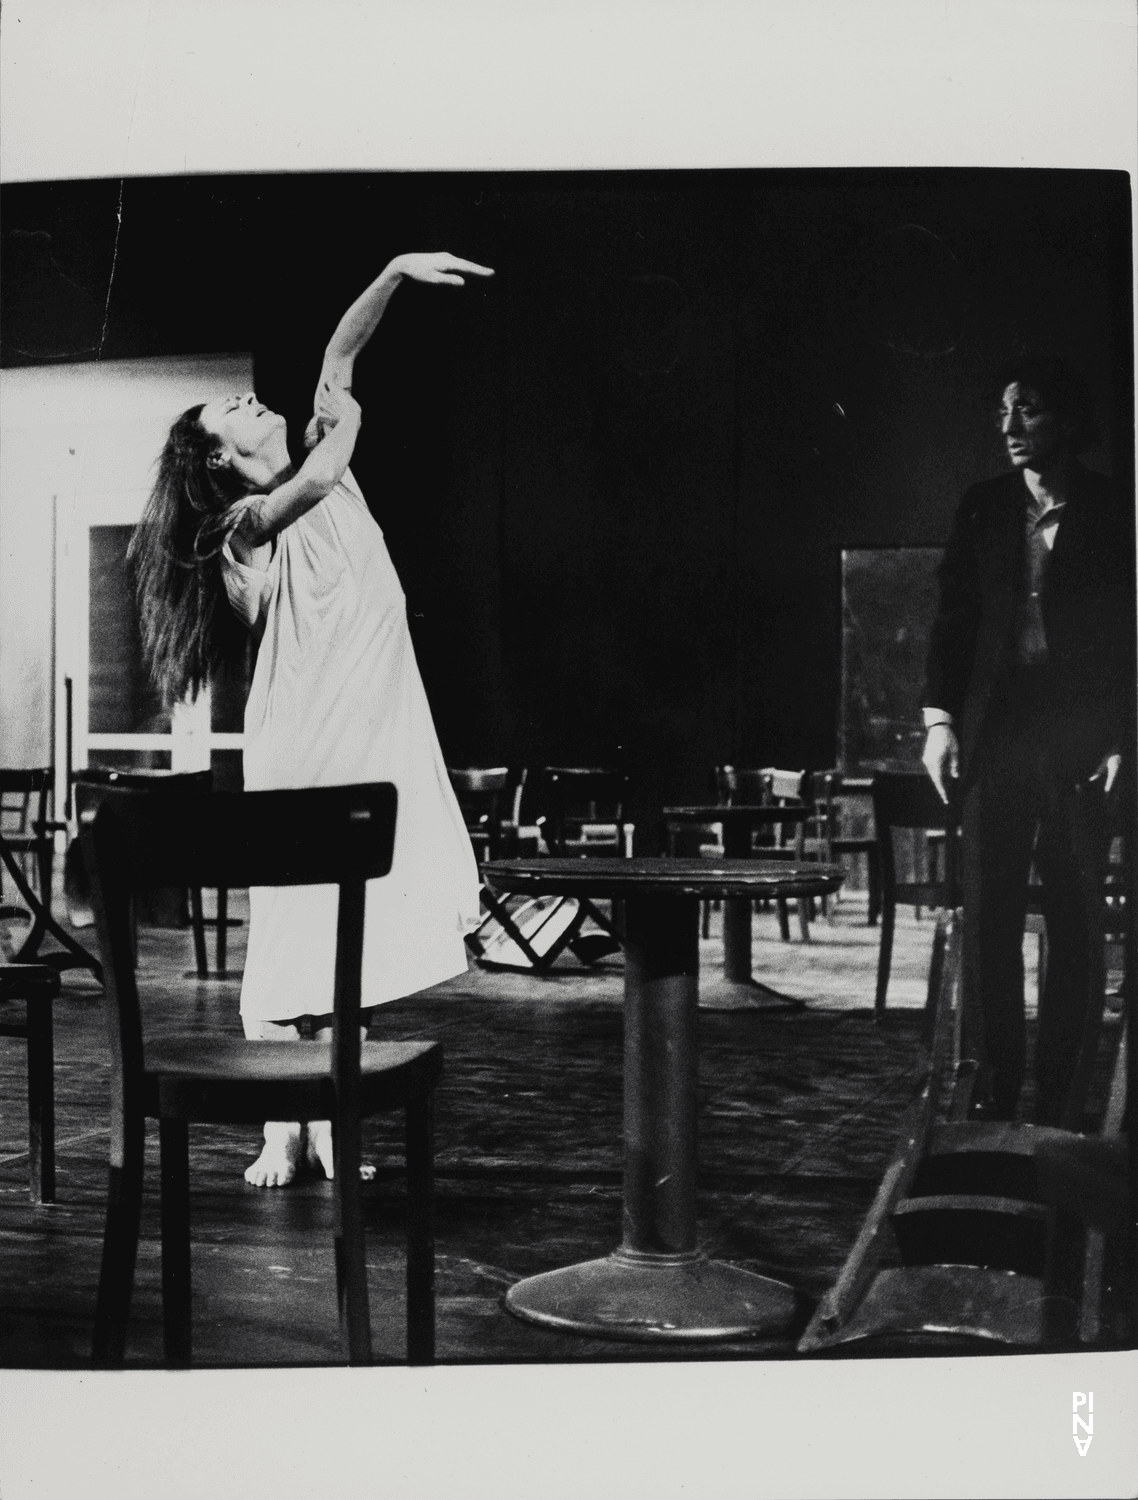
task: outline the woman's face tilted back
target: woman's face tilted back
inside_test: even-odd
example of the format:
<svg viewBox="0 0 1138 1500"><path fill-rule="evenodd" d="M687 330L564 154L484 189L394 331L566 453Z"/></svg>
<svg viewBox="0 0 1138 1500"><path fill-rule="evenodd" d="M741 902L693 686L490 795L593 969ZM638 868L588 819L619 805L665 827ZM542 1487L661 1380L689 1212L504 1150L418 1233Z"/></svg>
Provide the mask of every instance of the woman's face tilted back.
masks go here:
<svg viewBox="0 0 1138 1500"><path fill-rule="evenodd" d="M268 488L289 464L285 419L258 402L252 391L242 395L216 399L203 405L199 421L202 428L218 439L220 446L216 455L209 460L211 467L228 467L241 477L249 490Z"/></svg>

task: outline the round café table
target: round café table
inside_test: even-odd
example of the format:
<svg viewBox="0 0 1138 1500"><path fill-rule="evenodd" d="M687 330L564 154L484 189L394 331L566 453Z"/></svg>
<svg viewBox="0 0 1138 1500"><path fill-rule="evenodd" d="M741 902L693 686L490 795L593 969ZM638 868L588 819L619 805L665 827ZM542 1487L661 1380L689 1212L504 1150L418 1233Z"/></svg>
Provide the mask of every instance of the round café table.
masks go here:
<svg viewBox="0 0 1138 1500"><path fill-rule="evenodd" d="M695 1206L699 904L701 898L753 900L765 896L819 896L836 891L844 875L839 867L753 860L552 858L487 862L483 876L496 890L620 900L624 905L624 1199L622 1244L607 1257L543 1273L517 1282L506 1295L506 1308L523 1319L563 1330L619 1339L692 1342L780 1332L795 1315L795 1293L786 1284L707 1257L697 1245Z"/></svg>
<svg viewBox="0 0 1138 1500"><path fill-rule="evenodd" d="M722 824L724 856L728 859L752 858L752 834L759 826L792 823L800 825L812 814L806 805L735 804L727 805L708 804L665 807L662 814L667 822L700 824L717 823ZM756 1003L764 1002L799 1009L803 1004L782 994L752 977L752 898L725 899L723 918L724 976L728 982L745 987ZM773 894L790 895L781 891Z"/></svg>

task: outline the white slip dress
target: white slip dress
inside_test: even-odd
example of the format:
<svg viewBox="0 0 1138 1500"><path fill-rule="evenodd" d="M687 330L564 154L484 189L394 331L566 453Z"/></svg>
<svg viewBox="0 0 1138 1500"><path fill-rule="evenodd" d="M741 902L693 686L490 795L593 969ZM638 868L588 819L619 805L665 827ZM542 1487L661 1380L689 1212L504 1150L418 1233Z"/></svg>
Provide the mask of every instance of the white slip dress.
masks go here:
<svg viewBox="0 0 1138 1500"><path fill-rule="evenodd" d="M468 970L463 934L479 922L479 881L475 857L444 763L409 632L403 591L383 537L349 471L322 501L278 535L266 570L237 562L227 542L222 553L223 578L231 606L262 637L244 721L244 781L248 791L393 781L399 793L392 871L368 884L362 978L362 1006L379 1005L443 982ZM332 1010L337 896L335 886L255 888L250 893L250 927L240 1006L243 1019L281 1021Z"/></svg>

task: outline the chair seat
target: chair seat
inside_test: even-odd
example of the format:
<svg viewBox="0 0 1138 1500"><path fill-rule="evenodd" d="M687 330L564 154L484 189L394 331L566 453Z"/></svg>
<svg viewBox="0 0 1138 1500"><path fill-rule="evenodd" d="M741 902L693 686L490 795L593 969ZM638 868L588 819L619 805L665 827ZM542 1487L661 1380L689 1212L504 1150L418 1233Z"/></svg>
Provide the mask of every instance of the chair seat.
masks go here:
<svg viewBox="0 0 1138 1500"><path fill-rule="evenodd" d="M205 1038L196 1035L154 1039L145 1046L144 1109L153 1117L221 1123L257 1123L274 1118L321 1119L334 1114L330 1043L249 1041L233 1037ZM433 1085L442 1072L442 1049L437 1042L364 1042L361 1046L360 1114L366 1115L394 1108Z"/></svg>
<svg viewBox="0 0 1138 1500"><path fill-rule="evenodd" d="M935 1126L923 1170L923 1181L949 1185L957 1181L989 1184L1078 1214L1091 1224L1107 1229L1124 1226L1128 1209L1127 1146L1125 1138L1080 1135L1054 1127L1001 1122L985 1123L960 1122Z"/></svg>
<svg viewBox="0 0 1138 1500"><path fill-rule="evenodd" d="M838 1343L862 1339L920 1335L962 1337L1037 1349L1044 1341L1048 1323L1057 1311L1073 1312L1066 1300L1046 1295L1041 1279L1002 1270L962 1265L888 1267L879 1272L858 1309L832 1341Z"/></svg>

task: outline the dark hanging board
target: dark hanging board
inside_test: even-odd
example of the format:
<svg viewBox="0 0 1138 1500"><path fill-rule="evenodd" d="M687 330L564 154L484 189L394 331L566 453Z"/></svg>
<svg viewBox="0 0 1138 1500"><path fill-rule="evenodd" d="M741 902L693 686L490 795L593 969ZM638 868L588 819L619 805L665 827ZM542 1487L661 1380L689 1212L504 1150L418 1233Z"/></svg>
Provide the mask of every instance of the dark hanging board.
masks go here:
<svg viewBox="0 0 1138 1500"><path fill-rule="evenodd" d="M88 723L91 733L169 733L170 718L150 684L143 661L134 594L125 560L133 529L132 525L98 525L90 527L89 576L89 690Z"/></svg>
<svg viewBox="0 0 1138 1500"><path fill-rule="evenodd" d="M842 767L849 772L918 767L923 740L920 700L929 634L937 606L936 571L943 549L920 547L845 549L842 553L842 661L839 742Z"/></svg>

